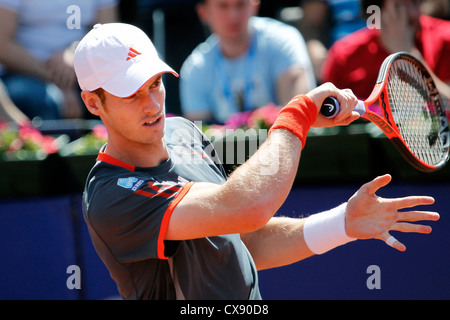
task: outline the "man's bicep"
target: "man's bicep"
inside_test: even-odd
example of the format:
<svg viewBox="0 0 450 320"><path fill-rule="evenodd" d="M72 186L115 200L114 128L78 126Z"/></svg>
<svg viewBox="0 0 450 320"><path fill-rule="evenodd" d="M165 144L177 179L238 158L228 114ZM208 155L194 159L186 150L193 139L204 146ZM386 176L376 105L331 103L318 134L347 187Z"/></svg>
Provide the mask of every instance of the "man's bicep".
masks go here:
<svg viewBox="0 0 450 320"><path fill-rule="evenodd" d="M209 183L197 182L192 185L187 193L186 192L173 209L166 233L165 240L183 240L208 237L211 236L240 233L253 230L258 222L257 215L253 215L254 210L247 208L245 201L241 200L236 190L230 190L222 185Z"/></svg>
<svg viewBox="0 0 450 320"><path fill-rule="evenodd" d="M212 233L211 226L212 222L211 222L216 210L214 210L214 195L219 187L219 185L208 183L203 183L197 182L192 185L186 193L182 193L177 197L181 197L173 207L165 237L165 240L184 240L205 237L213 234L208 234L208 230Z"/></svg>

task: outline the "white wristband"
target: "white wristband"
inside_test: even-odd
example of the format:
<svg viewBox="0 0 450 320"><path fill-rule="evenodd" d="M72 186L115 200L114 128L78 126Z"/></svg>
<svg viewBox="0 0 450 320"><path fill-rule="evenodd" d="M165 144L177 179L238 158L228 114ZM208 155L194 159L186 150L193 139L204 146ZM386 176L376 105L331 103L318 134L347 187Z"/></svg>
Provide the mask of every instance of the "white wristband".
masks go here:
<svg viewBox="0 0 450 320"><path fill-rule="evenodd" d="M322 254L336 247L357 239L348 237L345 231L345 220L346 202L337 207L328 211L312 215L307 218L305 222L303 232L305 241L309 249L316 254Z"/></svg>

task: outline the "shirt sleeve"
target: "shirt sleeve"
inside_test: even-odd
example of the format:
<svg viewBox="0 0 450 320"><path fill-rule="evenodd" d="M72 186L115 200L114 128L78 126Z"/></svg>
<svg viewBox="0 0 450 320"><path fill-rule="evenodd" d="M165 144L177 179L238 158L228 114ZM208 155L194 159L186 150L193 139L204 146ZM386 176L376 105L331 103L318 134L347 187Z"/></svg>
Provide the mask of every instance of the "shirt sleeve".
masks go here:
<svg viewBox="0 0 450 320"><path fill-rule="evenodd" d="M95 187L101 192L97 191L93 198L87 201L93 205L86 206L85 219L90 227L104 243L120 263L128 263L150 258L167 259L168 255L165 251L165 244L164 240L172 212L194 183L181 184L177 182L160 182L153 180L146 180L135 173L130 172L129 176L117 178L100 187Z"/></svg>

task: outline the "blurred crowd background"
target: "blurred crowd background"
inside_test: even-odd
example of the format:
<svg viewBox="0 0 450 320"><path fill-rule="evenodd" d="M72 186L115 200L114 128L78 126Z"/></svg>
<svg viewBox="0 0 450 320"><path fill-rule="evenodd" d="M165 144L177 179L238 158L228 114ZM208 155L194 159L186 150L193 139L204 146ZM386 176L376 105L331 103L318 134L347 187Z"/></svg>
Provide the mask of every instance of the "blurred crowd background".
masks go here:
<svg viewBox="0 0 450 320"><path fill-rule="evenodd" d="M0 39L2 43L0 60L0 120L25 124L36 117L43 120L64 119L89 119L93 117L85 109L79 96L79 90L73 70L73 53L77 43L95 23L122 22L133 24L144 30L153 41L161 57L180 74L180 78L164 77L167 95L166 113L185 116L191 119L222 123L234 112L258 108L268 104L284 105L294 94L304 93L325 81L332 81L337 87L350 87L360 99L364 99L370 92L382 61L388 54L397 51L412 52L425 62L432 72L444 97L449 97L450 67L448 56L450 49L450 0L389 0L381 1L337 0L282 0L278 1L258 0L123 0L72 1L22 1L0 0ZM266 20L247 19L248 29L264 35L259 36L254 66L248 67L249 60L241 59L246 53L241 51L237 56L228 56L223 52L218 56L226 62L211 60L216 46L224 50L225 35L220 33L220 23L213 10L198 9L213 5L227 13L228 22L232 14L251 6L253 15ZM248 73L255 73L254 77L246 85ZM209 44L211 53L204 47ZM294 28L299 34L292 34Z"/></svg>

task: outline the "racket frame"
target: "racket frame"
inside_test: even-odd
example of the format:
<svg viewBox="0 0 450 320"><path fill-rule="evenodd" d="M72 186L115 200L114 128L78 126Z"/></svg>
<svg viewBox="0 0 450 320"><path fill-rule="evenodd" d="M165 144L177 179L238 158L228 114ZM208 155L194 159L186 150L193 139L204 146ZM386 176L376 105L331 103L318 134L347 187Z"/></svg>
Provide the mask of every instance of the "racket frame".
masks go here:
<svg viewBox="0 0 450 320"><path fill-rule="evenodd" d="M430 74L424 65L414 57L405 52L398 52L391 55L385 59L380 69L376 83L369 97L363 101L359 101L358 106L354 109L359 112L361 116L377 125L390 140L402 155L412 166L421 171L426 172L432 172L440 169L445 166L449 158L449 131L448 120L438 91ZM445 136L446 142L442 150L443 156L440 162L434 165L430 165L415 157L403 138L394 120L388 96L388 78L391 64L398 59L404 59L415 65L420 69L427 80L427 85L437 111L439 115L442 128L438 135ZM379 104L382 115L370 110L369 105Z"/></svg>

